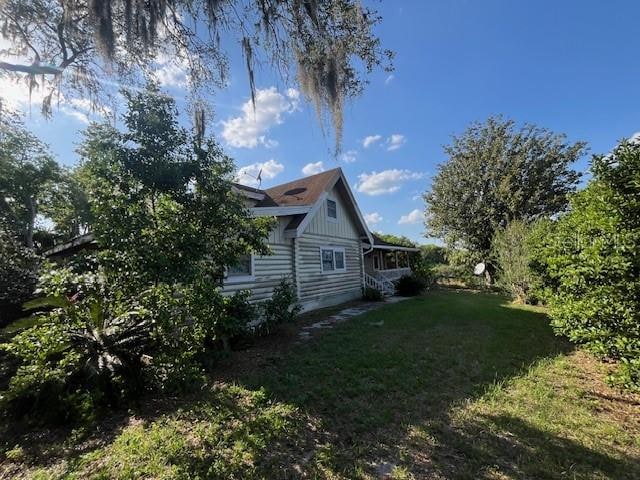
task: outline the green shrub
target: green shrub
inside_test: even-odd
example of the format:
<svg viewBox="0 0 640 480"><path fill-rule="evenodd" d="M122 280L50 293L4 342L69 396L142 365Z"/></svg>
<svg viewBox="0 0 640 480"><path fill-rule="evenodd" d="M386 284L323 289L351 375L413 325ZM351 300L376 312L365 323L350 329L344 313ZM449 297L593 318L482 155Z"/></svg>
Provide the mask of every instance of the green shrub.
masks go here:
<svg viewBox="0 0 640 480"><path fill-rule="evenodd" d="M366 287L364 290L363 295L363 300L368 301L383 301L384 297L383 293L379 290L375 288L370 287Z"/></svg>
<svg viewBox="0 0 640 480"><path fill-rule="evenodd" d="M28 303L30 307L54 307L51 311L39 314L40 320L37 324L17 334L1 348L17 359L18 367L2 397L5 407L20 414L36 411L46 414L43 418L62 420L75 416L91 415L94 403L109 405L116 404L140 388L141 356L150 347L149 328L146 311L134 302L122 302L108 289L97 274L74 275L68 268L46 273L42 287L44 297Z"/></svg>
<svg viewBox="0 0 640 480"><path fill-rule="evenodd" d="M262 318L258 329L268 333L277 325L293 321L299 313L301 308L297 301L297 295L294 287L288 280L284 279L275 287L272 298L262 303Z"/></svg>
<svg viewBox="0 0 640 480"><path fill-rule="evenodd" d="M540 300L538 282L535 272L531 269L532 257L532 249L531 240L533 235L538 228L537 223L529 224L519 220L514 220L506 227L497 231L492 243L492 255L497 265L497 287L511 295L513 299L521 303L535 304Z"/></svg>
<svg viewBox="0 0 640 480"><path fill-rule="evenodd" d="M425 290L427 286L424 280L418 276L414 275L405 275L400 278L395 284L396 288L396 293L401 296L414 296L418 295Z"/></svg>
<svg viewBox="0 0 640 480"><path fill-rule="evenodd" d="M594 157L592 170L595 175L586 188L572 197L570 212L558 220L541 240L533 264L544 283L551 309L552 323L557 332L580 344L601 357L618 361L619 368L610 377L611 382L640 392L640 213L640 144L622 143L608 156Z"/></svg>

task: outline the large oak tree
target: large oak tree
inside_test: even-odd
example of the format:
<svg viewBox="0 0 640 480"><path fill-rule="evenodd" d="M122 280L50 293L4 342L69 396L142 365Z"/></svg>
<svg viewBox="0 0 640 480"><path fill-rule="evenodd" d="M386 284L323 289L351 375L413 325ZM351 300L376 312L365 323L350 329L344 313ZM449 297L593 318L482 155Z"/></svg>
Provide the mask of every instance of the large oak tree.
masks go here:
<svg viewBox="0 0 640 480"><path fill-rule="evenodd" d="M42 111L50 115L54 94L62 89L63 95L90 99L95 107L101 105L109 94L118 90L108 88L111 80L133 85L162 62L186 70L192 92L197 99L226 83L229 55L235 42L243 54L253 99L255 92L254 66L268 64L286 83L296 79L300 88L314 104L321 118L330 117L335 129L337 146L340 142L343 100L360 93L366 81L362 74L381 64L390 69L391 52L383 50L371 29L381 20L376 11L362 6L359 0L6 0L0 3L1 35L11 43L0 51L2 56L21 60L0 62L0 71L27 78L30 89L37 87L47 89Z"/></svg>

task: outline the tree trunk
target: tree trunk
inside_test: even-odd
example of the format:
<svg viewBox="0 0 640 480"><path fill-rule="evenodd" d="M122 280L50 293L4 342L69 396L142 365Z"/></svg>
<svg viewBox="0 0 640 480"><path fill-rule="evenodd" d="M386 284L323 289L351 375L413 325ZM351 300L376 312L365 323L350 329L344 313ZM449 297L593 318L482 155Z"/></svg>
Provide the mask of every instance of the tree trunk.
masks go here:
<svg viewBox="0 0 640 480"><path fill-rule="evenodd" d="M32 249L34 248L33 238L34 230L35 219L37 214L35 201L33 197L29 197L27 201L27 206L29 213L29 218L25 234L25 246Z"/></svg>
<svg viewBox="0 0 640 480"><path fill-rule="evenodd" d="M493 286L494 282L494 270L493 266L489 263L485 261L485 265L486 265L484 274L485 280L485 285L487 288L491 288Z"/></svg>

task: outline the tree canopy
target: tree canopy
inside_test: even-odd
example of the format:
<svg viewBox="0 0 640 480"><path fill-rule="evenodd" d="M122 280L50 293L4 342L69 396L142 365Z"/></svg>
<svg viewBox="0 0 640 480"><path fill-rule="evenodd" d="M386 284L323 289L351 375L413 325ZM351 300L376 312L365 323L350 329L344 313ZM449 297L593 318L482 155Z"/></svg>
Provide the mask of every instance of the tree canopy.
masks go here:
<svg viewBox="0 0 640 480"><path fill-rule="evenodd" d="M379 64L390 70L392 53L383 49L371 29L381 20L377 13L354 0L153 0L142 2L127 0L6 0L0 4L3 36L11 42L0 54L26 61L1 62L0 69L21 78L26 74L30 90L39 87L47 90L42 106L44 114L50 114L54 94L61 91L64 95L90 99L94 106L103 105L109 94L107 78L133 85L164 62L186 71L191 91L196 98L225 84L228 73L229 52L234 42L238 43L244 57L252 98L255 98L255 66L266 63L287 82L295 79L304 94L313 102L321 119L328 115L335 129L337 146L341 139L343 101L347 98L359 94L366 82L362 72L369 73Z"/></svg>
<svg viewBox="0 0 640 480"><path fill-rule="evenodd" d="M492 240L497 230L504 227L514 220L530 221L562 212L567 207L567 194L574 190L581 175L570 166L585 153L585 142L569 143L564 134L554 134L549 130L528 124L517 128L514 121L492 116L483 123L474 123L461 135L453 137L452 143L444 148L449 160L439 166L439 171L433 180L431 190L424 195L427 206L427 228L430 235L443 238L447 243L470 249L481 258L490 256Z"/></svg>
<svg viewBox="0 0 640 480"><path fill-rule="evenodd" d="M100 254L107 271L125 284L133 282L137 285L187 283L197 278L209 278L213 287L221 281L225 266L233 264L240 255L253 251L266 254L265 239L272 223L267 219L252 219L239 196L232 190L233 164L212 139L203 137L187 130L179 124L174 100L161 92L155 84L150 84L144 91L123 92L128 104L127 112L123 115L124 131L117 130L108 124L93 124L87 130L80 151L85 172L85 182L92 215L92 232L102 249Z"/></svg>
<svg viewBox="0 0 640 480"><path fill-rule="evenodd" d="M408 247L416 247L416 243L409 239L408 237L385 233L379 232L374 233L383 240L387 242Z"/></svg>
<svg viewBox="0 0 640 480"><path fill-rule="evenodd" d="M3 227L12 229L27 248L34 248L34 235L36 219L42 204L46 200L55 184L61 181L63 172L49 151L47 146L25 128L18 116L3 111L0 117L0 215Z"/></svg>

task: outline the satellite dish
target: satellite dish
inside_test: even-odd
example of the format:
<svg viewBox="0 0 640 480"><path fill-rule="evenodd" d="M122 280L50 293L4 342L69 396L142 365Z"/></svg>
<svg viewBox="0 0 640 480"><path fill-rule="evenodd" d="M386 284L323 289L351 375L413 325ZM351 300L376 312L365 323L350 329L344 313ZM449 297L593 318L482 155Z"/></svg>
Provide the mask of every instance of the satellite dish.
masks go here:
<svg viewBox="0 0 640 480"><path fill-rule="evenodd" d="M484 262L479 262L474 268L474 274L477 275L481 275L485 272L486 268L486 266Z"/></svg>

